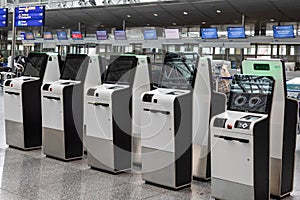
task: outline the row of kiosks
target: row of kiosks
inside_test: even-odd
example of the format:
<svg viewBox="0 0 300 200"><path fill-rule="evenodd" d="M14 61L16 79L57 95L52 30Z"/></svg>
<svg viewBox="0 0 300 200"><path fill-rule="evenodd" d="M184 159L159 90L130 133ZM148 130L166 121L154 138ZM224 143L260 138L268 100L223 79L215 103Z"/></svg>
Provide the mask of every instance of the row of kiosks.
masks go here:
<svg viewBox="0 0 300 200"><path fill-rule="evenodd" d="M101 75L105 68L105 61L99 56L89 56L82 54L67 54L59 80L52 82L45 82L42 87L42 108L43 118L42 122L43 136L43 153L47 156L66 161L77 159L81 159L83 155L83 135L84 113L84 101L85 103L84 92L85 88L97 84L101 81Z"/></svg>
<svg viewBox="0 0 300 200"><path fill-rule="evenodd" d="M140 127L140 115L139 110L141 106L139 99L142 93L150 90L150 74L147 56L127 55L121 55L112 60L103 76L103 84L94 86L87 89L86 96L86 115L84 140L88 153L88 165L93 168L115 174L125 171L131 170L133 154L132 151L133 135L133 131ZM134 132L139 134L139 131Z"/></svg>
<svg viewBox="0 0 300 200"><path fill-rule="evenodd" d="M41 101L41 94L40 89L43 81L50 81L57 80L60 74L60 70L59 66L60 62L60 55L53 53L30 53L27 58L24 72L22 76L14 79L9 79L4 82L5 123L6 131L6 143L10 146L24 150L28 150L42 147L42 124Z"/></svg>

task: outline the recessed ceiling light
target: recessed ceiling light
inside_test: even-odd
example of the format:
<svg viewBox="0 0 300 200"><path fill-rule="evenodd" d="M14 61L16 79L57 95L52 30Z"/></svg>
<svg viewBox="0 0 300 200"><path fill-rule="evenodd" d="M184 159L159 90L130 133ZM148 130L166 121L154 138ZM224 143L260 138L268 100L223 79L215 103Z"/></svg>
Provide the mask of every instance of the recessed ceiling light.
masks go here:
<svg viewBox="0 0 300 200"><path fill-rule="evenodd" d="M217 8L216 13L218 13L218 14L222 13L222 11L218 9Z"/></svg>
<svg viewBox="0 0 300 200"><path fill-rule="evenodd" d="M63 29L66 27L63 27L65 26L61 27Z"/></svg>
<svg viewBox="0 0 300 200"><path fill-rule="evenodd" d="M159 15L156 13L152 14L156 17Z"/></svg>
<svg viewBox="0 0 300 200"><path fill-rule="evenodd" d="M172 25L176 26L177 25L174 21L172 24Z"/></svg>
<svg viewBox="0 0 300 200"><path fill-rule="evenodd" d="M184 15L188 15L188 12L184 11L183 13Z"/></svg>
<svg viewBox="0 0 300 200"><path fill-rule="evenodd" d="M104 25L101 25L101 27L104 27Z"/></svg>
<svg viewBox="0 0 300 200"><path fill-rule="evenodd" d="M274 22L276 20L272 18L272 19L269 20L272 22Z"/></svg>
<svg viewBox="0 0 300 200"><path fill-rule="evenodd" d="M204 21L200 22L203 24L206 24L206 22Z"/></svg>
<svg viewBox="0 0 300 200"><path fill-rule="evenodd" d="M131 15L128 14L127 17L130 18L131 18Z"/></svg>
<svg viewBox="0 0 300 200"><path fill-rule="evenodd" d="M145 24L148 26L150 26L150 24Z"/></svg>

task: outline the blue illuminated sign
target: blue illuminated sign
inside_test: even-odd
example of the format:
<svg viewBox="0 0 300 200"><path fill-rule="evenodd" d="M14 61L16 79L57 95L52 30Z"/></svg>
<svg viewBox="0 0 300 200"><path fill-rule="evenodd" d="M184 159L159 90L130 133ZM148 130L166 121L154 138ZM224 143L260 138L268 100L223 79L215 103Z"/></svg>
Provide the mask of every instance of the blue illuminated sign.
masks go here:
<svg viewBox="0 0 300 200"><path fill-rule="evenodd" d="M201 28L201 35L202 39L218 39L218 37L217 28Z"/></svg>
<svg viewBox="0 0 300 200"><path fill-rule="evenodd" d="M227 29L228 35L228 39L235 39L242 38L246 38L245 32L245 28L243 27L228 27Z"/></svg>
<svg viewBox="0 0 300 200"><path fill-rule="evenodd" d="M144 33L144 40L156 40L157 38L157 31L155 30L145 30Z"/></svg>
<svg viewBox="0 0 300 200"><path fill-rule="evenodd" d="M43 6L30 6L26 7L16 7L15 10L15 26L19 27L36 26L44 26L45 14L45 7Z"/></svg>
<svg viewBox="0 0 300 200"><path fill-rule="evenodd" d="M286 26L273 26L273 37L276 38L294 38L294 29L293 25L288 25Z"/></svg>
<svg viewBox="0 0 300 200"><path fill-rule="evenodd" d="M8 12L8 9L6 8L0 8L0 27L7 27Z"/></svg>

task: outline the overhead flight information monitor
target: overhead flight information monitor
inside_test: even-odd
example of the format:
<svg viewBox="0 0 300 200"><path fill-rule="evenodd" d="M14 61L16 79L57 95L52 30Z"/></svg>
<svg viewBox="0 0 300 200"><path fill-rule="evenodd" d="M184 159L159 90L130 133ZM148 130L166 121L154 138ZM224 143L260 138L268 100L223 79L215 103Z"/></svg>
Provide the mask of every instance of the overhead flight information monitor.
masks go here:
<svg viewBox="0 0 300 200"><path fill-rule="evenodd" d="M165 38L168 39L180 39L179 30L180 29L165 29Z"/></svg>
<svg viewBox="0 0 300 200"><path fill-rule="evenodd" d="M217 28L201 28L201 35L202 39L218 39L218 37Z"/></svg>
<svg viewBox="0 0 300 200"><path fill-rule="evenodd" d="M6 8L0 8L0 27L7 27L8 12L8 9Z"/></svg>
<svg viewBox="0 0 300 200"><path fill-rule="evenodd" d="M273 37L276 38L294 38L294 29L293 25L288 25L286 26L273 26Z"/></svg>
<svg viewBox="0 0 300 200"><path fill-rule="evenodd" d="M52 32L44 32L43 38L45 39L43 40L53 40L53 36Z"/></svg>
<svg viewBox="0 0 300 200"><path fill-rule="evenodd" d="M67 40L68 38L67 37L67 33L64 31L57 31L57 39L60 40Z"/></svg>
<svg viewBox="0 0 300 200"><path fill-rule="evenodd" d="M15 26L18 27L38 26L44 26L45 16L45 7L43 6L30 6L26 7L16 7L15 10Z"/></svg>
<svg viewBox="0 0 300 200"><path fill-rule="evenodd" d="M25 35L25 40L34 40L35 38L33 32L26 32Z"/></svg>
<svg viewBox="0 0 300 200"><path fill-rule="evenodd" d="M227 29L228 35L228 39L241 39L246 38L245 32L245 28L243 27L228 27Z"/></svg>
<svg viewBox="0 0 300 200"><path fill-rule="evenodd" d="M82 40L83 38L81 31L72 31L71 35L73 40Z"/></svg>
<svg viewBox="0 0 300 200"><path fill-rule="evenodd" d="M96 31L96 34L97 40L107 40L108 37L107 32L108 31Z"/></svg>
<svg viewBox="0 0 300 200"><path fill-rule="evenodd" d="M157 31L153 29L154 30L145 30L144 33L144 40L156 40L157 38Z"/></svg>
<svg viewBox="0 0 300 200"><path fill-rule="evenodd" d="M126 35L126 31L122 30L115 30L114 32L114 36L115 40L126 40L127 39Z"/></svg>

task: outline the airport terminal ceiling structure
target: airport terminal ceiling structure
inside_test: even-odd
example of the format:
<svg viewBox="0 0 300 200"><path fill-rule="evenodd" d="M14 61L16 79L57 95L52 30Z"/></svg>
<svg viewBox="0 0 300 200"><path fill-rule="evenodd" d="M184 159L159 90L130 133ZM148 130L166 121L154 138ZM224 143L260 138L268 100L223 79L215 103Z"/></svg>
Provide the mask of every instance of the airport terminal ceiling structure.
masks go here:
<svg viewBox="0 0 300 200"><path fill-rule="evenodd" d="M101 27L104 28L122 27L124 19L127 27L143 27L148 26L165 27L174 25L179 26L199 25L204 21L206 25L241 24L242 19L242 15L245 15L246 23L255 23L260 22L264 23L272 21L275 22L297 22L300 18L299 12L300 4L300 0L209 0L194 0L162 1L144 2L143 0L137 1L130 0L126 4L122 3L114 5L105 3L108 0L104 0L99 4L94 5L86 4L84 6L69 8L65 7L58 8L57 5L52 8L50 4L46 6L46 29L60 29L63 27L76 29L80 21L87 29L94 30ZM47 4L41 1L31 1L29 5L34 3L39 4Z"/></svg>

